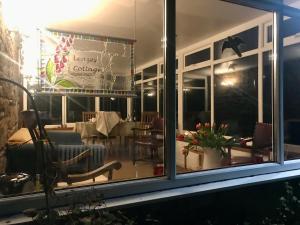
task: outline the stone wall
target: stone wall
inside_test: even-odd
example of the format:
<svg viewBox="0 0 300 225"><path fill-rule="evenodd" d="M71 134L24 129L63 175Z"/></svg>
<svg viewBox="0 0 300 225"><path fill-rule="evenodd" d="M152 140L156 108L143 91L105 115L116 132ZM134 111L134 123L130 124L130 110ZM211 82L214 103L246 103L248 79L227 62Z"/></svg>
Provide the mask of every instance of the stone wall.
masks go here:
<svg viewBox="0 0 300 225"><path fill-rule="evenodd" d="M5 145L9 137L17 130L20 125L18 121L19 121L19 113L22 108L22 91L18 88L10 84L5 83L0 81L0 174L4 172L5 166ZM15 32L8 31L4 24L2 15L1 10L1 0L0 1L0 76L22 83L19 64L20 60L20 55L21 39L19 34Z"/></svg>

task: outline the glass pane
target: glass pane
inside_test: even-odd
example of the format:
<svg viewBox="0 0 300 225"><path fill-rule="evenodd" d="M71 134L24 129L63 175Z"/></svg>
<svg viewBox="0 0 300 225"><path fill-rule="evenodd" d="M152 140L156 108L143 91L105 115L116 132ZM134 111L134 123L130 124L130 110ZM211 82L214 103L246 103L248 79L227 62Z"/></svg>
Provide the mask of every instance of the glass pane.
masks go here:
<svg viewBox="0 0 300 225"><path fill-rule="evenodd" d="M164 134L163 111L158 118L158 102L157 81L158 65L149 64L154 58L163 61L162 39L163 35L163 0L139 1L128 0L124 1L95 1L85 4L84 13L76 11L83 6L72 1L72 10L64 10L61 16L54 15L52 9L48 0L41 8L35 7L36 11L42 12L42 18L34 18L38 25L29 30L19 29L22 38L11 38L9 34L19 28L12 27L9 31L4 26L4 21L1 13L0 18L3 37L12 41L9 45L0 47L6 57L2 58L0 68L8 70L3 72L13 75L11 78L29 86L32 91L45 91L48 95L34 97L50 140L56 144L57 151L53 151L45 141L45 150L57 153L54 158L59 158L66 168L64 171L57 171L60 175L64 173L54 185L57 189L96 185L111 182L160 176L164 176ZM26 129L20 129L23 124L18 114L27 104L23 100L22 91L18 92L13 88L9 88L1 83L0 92L7 93L0 110L0 128L6 132L1 138L0 149L4 150L8 139L14 140L21 135L20 145L10 145L7 149L8 154L0 154L0 197L40 191L45 182L43 178L42 161L36 157L36 150ZM99 175L99 168L109 165L113 167L112 176L106 172ZM65 177L72 174L82 180L72 180L70 185ZM142 81L154 77L153 83L135 84L136 80ZM13 122L2 118L11 112ZM147 140L146 147L139 144L141 140ZM74 157L85 156L80 162ZM149 115L144 111L153 111L157 113ZM21 178L16 188L14 180ZM23 38L26 39L27 47L23 46ZM22 18L18 13L14 19ZM48 20L49 24L39 27ZM24 188L22 181L28 181ZM9 13L16 11L14 6ZM35 88L38 83L42 89ZM20 72L21 63L24 71ZM69 6L59 6L67 9ZM144 65L151 65L147 69ZM52 27L51 31L45 28ZM8 59L9 55L15 58ZM24 180L23 173L27 174ZM38 32L33 31L39 28Z"/></svg>
<svg viewBox="0 0 300 225"><path fill-rule="evenodd" d="M34 98L35 103L39 112L41 120L44 125L60 125L62 122L62 97L60 96L36 95ZM31 110L31 105L30 101L28 101L28 105Z"/></svg>
<svg viewBox="0 0 300 225"><path fill-rule="evenodd" d="M147 82L143 84L143 111L157 111L157 80L154 80Z"/></svg>
<svg viewBox="0 0 300 225"><path fill-rule="evenodd" d="M126 119L127 117L127 98L106 97L101 97L99 101L100 101L100 110L103 111L113 111L118 112L122 119Z"/></svg>
<svg viewBox="0 0 300 225"><path fill-rule="evenodd" d="M299 89L300 81L300 77L298 72L300 68L299 65L299 58L300 44L293 44L285 47L284 52L284 117L285 145L285 156L287 160L291 159L300 158L300 111L300 104L299 97L300 93Z"/></svg>
<svg viewBox="0 0 300 225"><path fill-rule="evenodd" d="M270 51L263 53L263 121L266 123L272 123L272 61L273 63L272 56L272 52Z"/></svg>
<svg viewBox="0 0 300 225"><path fill-rule="evenodd" d="M90 112L95 111L95 98L93 97L78 97L72 96L68 97L67 98L67 122L78 122L83 121L83 112Z"/></svg>
<svg viewBox="0 0 300 225"><path fill-rule="evenodd" d="M141 80L142 74L143 73L138 73L134 75L134 81L136 81Z"/></svg>
<svg viewBox="0 0 300 225"><path fill-rule="evenodd" d="M153 65L153 66L146 68L143 70L143 79L145 80L151 78L153 78L157 76L157 65Z"/></svg>
<svg viewBox="0 0 300 225"><path fill-rule="evenodd" d="M182 53L212 45L213 59L208 60L209 66L190 71L184 71L182 79L182 97L179 95L179 111L182 107L182 119L179 115L179 124L176 145L176 164L178 173L189 172L273 161L272 140L272 69L273 65L272 58L267 55L270 53L264 53L262 61L254 50L259 49L259 37L267 37L263 30L261 34L259 27L272 22L273 15L270 13L222 1L195 1L187 3L182 0L177 0L176 29L176 48ZM268 34L268 40L272 42L272 30ZM263 16L265 20L257 20ZM247 22L251 27L244 26ZM232 60L227 60L234 57L238 59ZM273 46L269 45L264 48L270 48ZM185 19L188 14L190 20ZM200 9L205 8L205 12Z"/></svg>
<svg viewBox="0 0 300 225"><path fill-rule="evenodd" d="M141 92L142 94L141 89L141 85L135 85L135 91L137 96L134 98L133 99L133 120L136 121L140 121L141 119Z"/></svg>
<svg viewBox="0 0 300 225"><path fill-rule="evenodd" d="M215 92L215 121L217 125L224 123L230 124L229 125L228 135L243 137L250 137L253 133L255 125L258 120L258 77L257 55L252 56L220 64L215 67L215 76L214 80ZM234 70L228 69L230 65L234 65Z"/></svg>
<svg viewBox="0 0 300 225"><path fill-rule="evenodd" d="M214 59L220 59L239 54L237 52L241 53L252 50L258 48L258 27L255 27L237 34L234 34L228 37L214 43ZM231 48L229 43L237 41L237 50L236 52Z"/></svg>
<svg viewBox="0 0 300 225"><path fill-rule="evenodd" d="M183 130L196 130L196 123L210 123L210 100L209 96L210 90L210 86L208 80L210 81L210 67L206 67L201 69L195 70L183 74L183 79L184 83L183 84Z"/></svg>
<svg viewBox="0 0 300 225"><path fill-rule="evenodd" d="M199 51L186 56L185 57L185 66L187 66L203 62L210 60L210 48L206 48L208 49L201 50Z"/></svg>

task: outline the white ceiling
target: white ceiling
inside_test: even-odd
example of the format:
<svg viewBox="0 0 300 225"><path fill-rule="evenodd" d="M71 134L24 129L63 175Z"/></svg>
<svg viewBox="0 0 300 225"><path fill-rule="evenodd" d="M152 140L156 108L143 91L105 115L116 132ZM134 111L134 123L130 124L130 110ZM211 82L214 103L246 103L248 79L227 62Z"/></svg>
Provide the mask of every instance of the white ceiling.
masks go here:
<svg viewBox="0 0 300 225"><path fill-rule="evenodd" d="M101 0L86 16L79 18L70 20L63 20L49 25L49 28L83 33L89 33L99 35L136 39L136 65L138 66L163 55L161 45L161 41L163 34L163 0ZM177 0L177 18L176 16L177 49L180 49L247 21L255 18L263 14L264 12L216 0ZM69 10L73 10L71 6Z"/></svg>

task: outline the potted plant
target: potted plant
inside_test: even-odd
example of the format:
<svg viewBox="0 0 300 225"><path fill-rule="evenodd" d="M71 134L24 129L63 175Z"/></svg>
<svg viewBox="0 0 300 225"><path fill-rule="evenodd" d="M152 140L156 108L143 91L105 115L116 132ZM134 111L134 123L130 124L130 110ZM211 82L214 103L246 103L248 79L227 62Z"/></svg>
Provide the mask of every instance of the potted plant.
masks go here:
<svg viewBox="0 0 300 225"><path fill-rule="evenodd" d="M198 123L196 126L196 132L189 132L189 135L184 136L184 141L188 142L188 145L183 148L183 154L187 156L190 151L197 152L201 152L205 154L206 159L203 166L204 169L207 169L219 167L224 164L228 164L228 148L230 148L233 143L232 139L226 136L228 129L228 124L222 124L218 127L209 123L202 124Z"/></svg>

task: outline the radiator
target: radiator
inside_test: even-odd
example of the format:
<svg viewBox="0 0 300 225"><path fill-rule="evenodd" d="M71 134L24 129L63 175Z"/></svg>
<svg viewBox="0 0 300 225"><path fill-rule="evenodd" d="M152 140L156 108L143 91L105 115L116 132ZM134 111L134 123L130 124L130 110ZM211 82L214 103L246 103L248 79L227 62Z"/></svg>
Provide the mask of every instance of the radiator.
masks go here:
<svg viewBox="0 0 300 225"><path fill-rule="evenodd" d="M93 144L95 145L58 145L57 148L59 156L59 158L63 161L71 159L88 149L90 149L92 154L91 155L89 160L90 164L90 169L92 170L101 166L104 164L104 160L106 149L103 145L97 144Z"/></svg>

